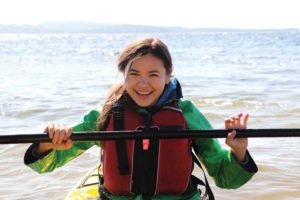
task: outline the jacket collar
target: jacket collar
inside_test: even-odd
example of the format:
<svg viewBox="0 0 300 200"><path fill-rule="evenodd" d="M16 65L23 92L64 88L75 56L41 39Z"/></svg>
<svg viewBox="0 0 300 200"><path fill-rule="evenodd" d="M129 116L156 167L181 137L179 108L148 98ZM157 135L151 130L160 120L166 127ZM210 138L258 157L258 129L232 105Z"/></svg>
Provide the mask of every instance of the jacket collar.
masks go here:
<svg viewBox="0 0 300 200"><path fill-rule="evenodd" d="M162 94L155 105L153 107L157 109L158 108L159 108L168 102L174 100L178 100L183 97L182 92L181 86L178 80L174 77L172 77L170 82L167 84L166 85Z"/></svg>

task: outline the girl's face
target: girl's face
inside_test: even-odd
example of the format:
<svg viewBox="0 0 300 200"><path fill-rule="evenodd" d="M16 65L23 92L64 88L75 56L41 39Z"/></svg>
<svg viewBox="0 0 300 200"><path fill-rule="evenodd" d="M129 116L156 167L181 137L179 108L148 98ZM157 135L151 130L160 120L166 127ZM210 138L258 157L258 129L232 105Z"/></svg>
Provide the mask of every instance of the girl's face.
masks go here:
<svg viewBox="0 0 300 200"><path fill-rule="evenodd" d="M163 61L156 57L150 54L144 56L133 61L128 71L125 71L125 86L126 90L131 98L133 99L135 103L141 107L147 107L155 105L160 96L163 92L165 84L169 83L170 79L170 75L166 73L166 69L165 69Z"/></svg>

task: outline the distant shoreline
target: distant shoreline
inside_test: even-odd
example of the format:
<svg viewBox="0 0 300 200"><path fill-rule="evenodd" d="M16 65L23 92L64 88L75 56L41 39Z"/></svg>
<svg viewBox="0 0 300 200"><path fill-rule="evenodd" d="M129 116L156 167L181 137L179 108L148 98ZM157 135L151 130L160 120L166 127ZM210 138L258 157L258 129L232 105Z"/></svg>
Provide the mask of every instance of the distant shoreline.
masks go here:
<svg viewBox="0 0 300 200"><path fill-rule="evenodd" d="M114 24L88 23L90 22L66 22L56 23L45 23L37 25L20 25L16 24L8 25L0 25L0 33L166 33L177 32L181 33L207 32L241 31L282 31L291 30L300 31L300 29L293 29L295 28L287 29L247 29L225 28L195 28L173 27L151 26L142 25Z"/></svg>

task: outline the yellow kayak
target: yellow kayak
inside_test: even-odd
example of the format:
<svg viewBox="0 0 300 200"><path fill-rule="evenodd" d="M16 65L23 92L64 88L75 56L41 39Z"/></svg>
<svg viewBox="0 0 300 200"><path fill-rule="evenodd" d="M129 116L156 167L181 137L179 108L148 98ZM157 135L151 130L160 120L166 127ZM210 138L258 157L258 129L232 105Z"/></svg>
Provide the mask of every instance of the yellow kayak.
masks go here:
<svg viewBox="0 0 300 200"><path fill-rule="evenodd" d="M99 195L98 191L99 175L102 176L102 167L97 167L94 169L86 175L85 176L78 186L77 186L73 189L70 192L67 196L65 200L96 200Z"/></svg>

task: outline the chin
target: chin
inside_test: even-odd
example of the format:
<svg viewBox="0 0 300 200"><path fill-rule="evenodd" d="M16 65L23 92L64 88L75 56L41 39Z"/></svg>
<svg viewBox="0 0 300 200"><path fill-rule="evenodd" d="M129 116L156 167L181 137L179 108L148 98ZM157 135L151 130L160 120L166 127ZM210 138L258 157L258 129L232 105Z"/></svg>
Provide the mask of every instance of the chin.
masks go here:
<svg viewBox="0 0 300 200"><path fill-rule="evenodd" d="M143 104L137 103L138 106L144 108L150 107L152 105L150 104Z"/></svg>
<svg viewBox="0 0 300 200"><path fill-rule="evenodd" d="M145 107L150 107L156 104L152 102L141 102L135 101L138 106L140 107L147 108Z"/></svg>

